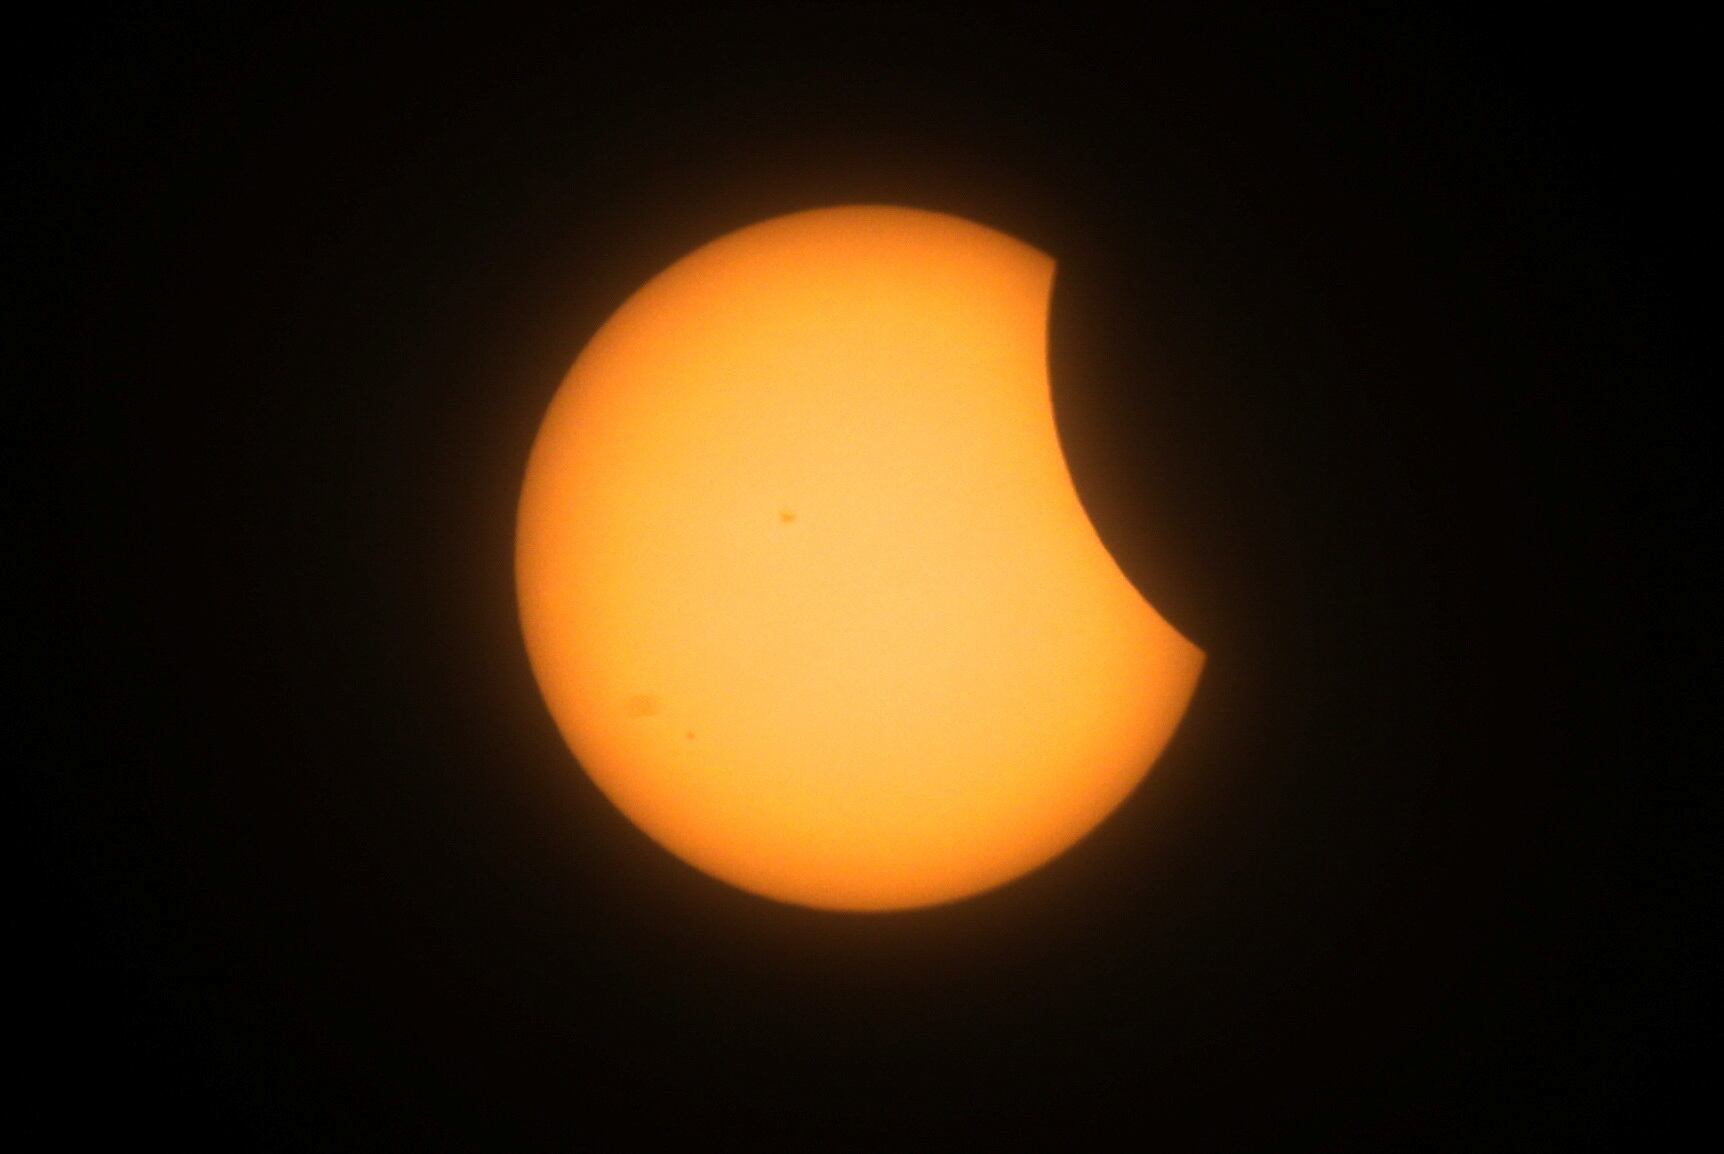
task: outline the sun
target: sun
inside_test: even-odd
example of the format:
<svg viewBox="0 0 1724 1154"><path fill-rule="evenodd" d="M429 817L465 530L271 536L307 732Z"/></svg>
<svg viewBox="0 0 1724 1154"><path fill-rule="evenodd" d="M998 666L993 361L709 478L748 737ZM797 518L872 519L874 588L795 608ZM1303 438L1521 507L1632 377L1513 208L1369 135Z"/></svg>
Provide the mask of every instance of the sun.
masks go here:
<svg viewBox="0 0 1724 1154"><path fill-rule="evenodd" d="M1056 433L1044 349L1053 260L1010 236L950 215L899 207L847 206L795 213L738 230L697 249L636 291L589 341L553 398L530 454L519 504L516 562L520 617L532 668L550 711L581 767L632 822L685 861L746 891L829 910L888 910L948 902L998 886L1049 861L1099 824L1145 776L1184 715L1205 658L1140 596L1111 558L1080 505Z"/></svg>

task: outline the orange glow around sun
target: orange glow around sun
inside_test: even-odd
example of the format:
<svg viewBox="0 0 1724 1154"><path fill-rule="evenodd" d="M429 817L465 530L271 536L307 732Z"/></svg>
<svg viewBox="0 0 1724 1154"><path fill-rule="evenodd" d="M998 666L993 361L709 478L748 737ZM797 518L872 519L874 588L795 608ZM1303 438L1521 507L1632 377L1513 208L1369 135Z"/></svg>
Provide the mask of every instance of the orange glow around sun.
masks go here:
<svg viewBox="0 0 1724 1154"><path fill-rule="evenodd" d="M743 889L784 901L829 909L884 910L947 902L999 885L1044 864L1097 826L1145 776L1181 719L1200 675L1204 655L1163 620L1119 571L1081 508L1056 435L1044 349L1053 260L1009 236L952 216L895 207L842 207L791 214L727 234L690 254L634 293L589 342L552 401L532 450L520 499L516 563L521 620L535 677L570 748L598 786L644 832L690 864Z"/></svg>

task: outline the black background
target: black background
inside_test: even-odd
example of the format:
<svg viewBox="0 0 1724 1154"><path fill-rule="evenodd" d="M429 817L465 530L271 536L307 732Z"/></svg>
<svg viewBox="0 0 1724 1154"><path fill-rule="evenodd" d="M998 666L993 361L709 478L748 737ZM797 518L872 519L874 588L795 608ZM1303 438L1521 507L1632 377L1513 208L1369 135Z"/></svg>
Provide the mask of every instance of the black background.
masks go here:
<svg viewBox="0 0 1724 1154"><path fill-rule="evenodd" d="M666 1139L803 1149L1100 1148L1457 1150L1670 1148L1704 1037L1694 902L1702 886L1700 656L1718 630L1698 563L1716 548L1678 269L1701 244L1703 120L1694 32L1644 6L1606 16L1479 14L1378 7L1320 18L1203 6L1102 21L1057 8L955 15L881 4L503 14L478 20L120 7L14 44L30 89L8 183L22 237L9 445L27 586L16 607L32 694L18 704L26 844L23 1115L74 1139L159 1137L230 1150L640 1149ZM1023 237L1059 260L1049 351L1060 429L1081 494L1122 567L1210 656L1194 709L1148 783L1089 840L1022 882L952 907L885 917L822 914L756 900L693 872L640 836L579 774L536 695L512 614L512 504L537 418L585 338L643 280L715 234L798 207L891 202L955 212Z"/></svg>

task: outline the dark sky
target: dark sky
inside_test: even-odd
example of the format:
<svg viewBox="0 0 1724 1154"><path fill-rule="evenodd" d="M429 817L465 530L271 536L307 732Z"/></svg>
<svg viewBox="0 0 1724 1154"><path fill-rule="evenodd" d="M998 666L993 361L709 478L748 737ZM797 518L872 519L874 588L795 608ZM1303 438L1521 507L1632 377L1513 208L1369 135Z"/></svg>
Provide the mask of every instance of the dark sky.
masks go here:
<svg viewBox="0 0 1724 1154"><path fill-rule="evenodd" d="M1203 4L1115 22L1052 8L944 18L893 5L709 6L700 18L629 3L547 17L400 20L303 7L273 17L122 4L11 45L29 89L6 183L17 258L8 453L26 585L12 612L31 692L15 702L25 841L22 1121L50 1125L61 1145L164 1137L185 1148L286 1151L644 1149L671 1138L817 1149L1096 1148L1103 1132L1171 1150L1595 1150L1670 1148L1701 1050L1700 894L1716 613L1702 565L1718 549L1682 272L1700 247L1702 119L1695 32L1645 4L1602 16L1385 8L1320 19ZM561 375L597 324L643 280L713 235L784 211L844 202L891 202L958 213L1029 240L1059 260L1048 354L1062 438L1085 504L1128 575L1210 658L1192 713L1147 784L1089 840L1029 879L957 906L892 916L827 915L753 899L689 870L639 834L579 774L536 694L512 613L512 506L534 428Z"/></svg>

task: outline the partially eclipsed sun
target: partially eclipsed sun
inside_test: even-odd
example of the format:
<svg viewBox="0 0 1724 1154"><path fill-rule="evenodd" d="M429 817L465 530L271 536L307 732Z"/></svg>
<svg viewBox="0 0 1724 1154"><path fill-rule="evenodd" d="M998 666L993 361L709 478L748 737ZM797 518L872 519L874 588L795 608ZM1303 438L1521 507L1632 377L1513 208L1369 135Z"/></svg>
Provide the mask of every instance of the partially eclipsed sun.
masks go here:
<svg viewBox="0 0 1724 1154"><path fill-rule="evenodd" d="M881 910L946 902L996 886L1040 866L1094 829L1145 776L1186 711L1204 656L1158 615L1117 568L1080 506L1056 434L1044 349L1053 260L1015 239L957 217L896 207L841 207L788 215L733 232L693 252L635 292L589 342L552 401L532 450L520 498L516 562L521 619L535 677L568 744L601 790L646 833L684 860L743 889L789 902L834 909Z"/></svg>

